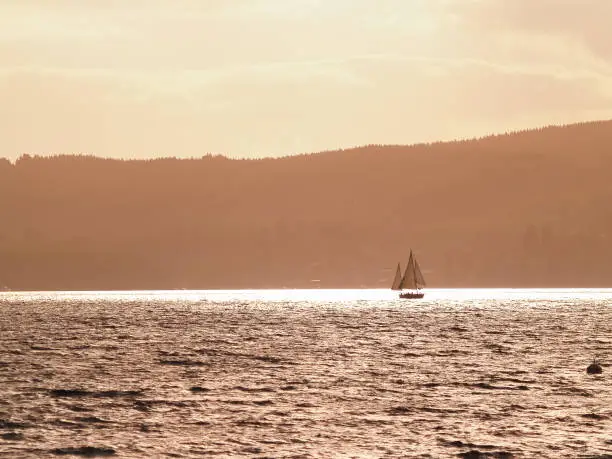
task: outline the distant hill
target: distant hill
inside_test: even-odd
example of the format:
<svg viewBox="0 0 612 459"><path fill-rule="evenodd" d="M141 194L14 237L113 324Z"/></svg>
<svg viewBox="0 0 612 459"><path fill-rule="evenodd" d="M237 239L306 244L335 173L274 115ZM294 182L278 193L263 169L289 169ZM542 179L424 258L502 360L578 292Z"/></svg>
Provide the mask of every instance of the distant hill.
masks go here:
<svg viewBox="0 0 612 459"><path fill-rule="evenodd" d="M211 155L198 159L167 159L127 161L81 156L40 157L24 155L14 164L0 159L0 283L15 289L92 289L325 287L389 287L397 261L406 262L410 247L415 250L431 287L506 286L612 286L612 120L538 129L465 141L408 146L373 146L272 159L234 160Z"/></svg>

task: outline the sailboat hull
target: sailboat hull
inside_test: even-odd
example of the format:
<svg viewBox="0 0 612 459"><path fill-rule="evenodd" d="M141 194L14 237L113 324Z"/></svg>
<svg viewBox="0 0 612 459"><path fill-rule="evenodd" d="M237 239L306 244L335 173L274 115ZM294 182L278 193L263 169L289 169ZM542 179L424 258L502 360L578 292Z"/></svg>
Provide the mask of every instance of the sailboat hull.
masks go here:
<svg viewBox="0 0 612 459"><path fill-rule="evenodd" d="M420 299L424 297L424 293L418 292L407 292L403 293L400 293L399 296L400 299Z"/></svg>

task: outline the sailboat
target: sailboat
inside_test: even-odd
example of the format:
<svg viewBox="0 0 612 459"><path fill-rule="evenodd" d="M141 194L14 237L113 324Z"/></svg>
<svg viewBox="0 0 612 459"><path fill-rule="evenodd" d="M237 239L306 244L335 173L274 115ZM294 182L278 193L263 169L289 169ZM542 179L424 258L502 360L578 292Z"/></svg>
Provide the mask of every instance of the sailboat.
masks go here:
<svg viewBox="0 0 612 459"><path fill-rule="evenodd" d="M409 259L409 260L404 273L402 277L400 264L398 263L394 280L391 289L393 290L400 291L399 298L402 299L419 299L424 297L424 293L418 290L426 285L425 281L416 258L411 249ZM401 291L405 289L410 290L406 292Z"/></svg>

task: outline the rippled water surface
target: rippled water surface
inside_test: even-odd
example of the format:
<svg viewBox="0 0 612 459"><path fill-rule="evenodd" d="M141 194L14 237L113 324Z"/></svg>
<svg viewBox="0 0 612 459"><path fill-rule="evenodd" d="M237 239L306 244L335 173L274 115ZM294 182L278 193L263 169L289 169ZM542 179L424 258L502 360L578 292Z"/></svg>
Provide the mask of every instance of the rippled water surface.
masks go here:
<svg viewBox="0 0 612 459"><path fill-rule="evenodd" d="M612 453L612 367L608 366L612 348L612 290L430 290L424 300L395 300L393 292L378 290L216 291L41 293L0 293L0 455L7 457L105 456L120 457L341 457L566 457L603 458ZM603 364L603 375L587 375L585 369L596 355Z"/></svg>

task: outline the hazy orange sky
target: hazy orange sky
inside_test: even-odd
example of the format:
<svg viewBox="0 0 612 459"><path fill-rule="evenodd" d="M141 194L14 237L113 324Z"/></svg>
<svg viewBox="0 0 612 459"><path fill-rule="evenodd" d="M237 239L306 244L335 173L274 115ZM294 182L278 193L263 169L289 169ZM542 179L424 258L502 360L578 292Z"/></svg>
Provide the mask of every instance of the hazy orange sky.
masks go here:
<svg viewBox="0 0 612 459"><path fill-rule="evenodd" d="M24 153L83 153L119 157L198 156L210 152L238 156L280 155L373 143L408 143L469 137L542 125L612 117L612 0L52 0L4 0L0 2L0 156L14 158Z"/></svg>

